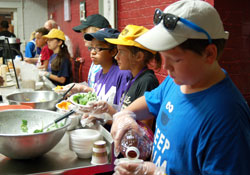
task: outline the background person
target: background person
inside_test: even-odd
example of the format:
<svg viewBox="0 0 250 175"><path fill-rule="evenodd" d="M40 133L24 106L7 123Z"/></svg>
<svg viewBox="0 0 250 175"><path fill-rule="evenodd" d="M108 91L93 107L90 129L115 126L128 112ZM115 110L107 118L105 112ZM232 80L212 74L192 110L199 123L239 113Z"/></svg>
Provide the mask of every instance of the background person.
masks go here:
<svg viewBox="0 0 250 175"><path fill-rule="evenodd" d="M46 21L44 25L44 27L50 31L52 29L61 29L57 26L59 25L53 20L51 19L47 21ZM73 47L72 43L70 39L66 34L65 37L65 43L67 47L71 57L72 59L74 56L73 51Z"/></svg>
<svg viewBox="0 0 250 175"><path fill-rule="evenodd" d="M76 32L79 33L81 32L83 36L86 33L92 33L96 32L102 28L109 28L111 27L107 19L103 16L99 14L94 14L87 17L85 21L84 19L79 26L76 26L72 29ZM99 65L95 65L92 61L88 74L88 83L89 87L93 87L96 73L101 69L101 66ZM86 47L91 47L91 41L88 41L84 39L84 43Z"/></svg>
<svg viewBox="0 0 250 175"><path fill-rule="evenodd" d="M142 164L136 164L120 163L115 168L116 174L154 174L156 167L165 167L166 174L170 175L181 174L221 174L234 175L238 174L245 175L249 174L250 170L249 161L250 163L250 110L245 100L230 78L226 71L219 66L218 60L221 56L226 40L229 34L224 30L222 22L216 10L207 2L195 0L182 0L169 5L163 12L157 8L155 12L154 21L156 26L136 40L138 42L147 48L159 51L165 62L164 68L168 71L168 75L159 87L150 92L146 92L143 97L141 97L135 101L123 111L115 114L111 132L115 142L115 148L119 151L119 144L124 132L128 129L132 129L136 131L138 128L134 118L140 120L151 115L156 116L156 127L152 157L152 162L145 162Z"/></svg>
<svg viewBox="0 0 250 175"><path fill-rule="evenodd" d="M0 36L11 37L12 37L16 38L15 34L9 31L8 32L9 26L9 25L8 21L4 20L2 21L1 22L1 27L2 29L0 33Z"/></svg>
<svg viewBox="0 0 250 175"><path fill-rule="evenodd" d="M47 38L42 37L50 32L45 28L43 27L38 29L37 28L35 36L36 40L36 46L42 49L40 54L38 58L26 58L25 56L24 60L29 63L34 64L42 64L37 66L41 69L42 69L46 70L48 66L50 56L53 54L53 51L48 48L47 42Z"/></svg>
<svg viewBox="0 0 250 175"><path fill-rule="evenodd" d="M31 58L38 57L40 54L41 49L36 47L36 43L35 39L36 41L35 36L36 32L35 31L31 33L30 40L26 45L25 48L25 57L27 58Z"/></svg>
<svg viewBox="0 0 250 175"><path fill-rule="evenodd" d="M53 29L47 34L49 35L45 35L42 37L48 38L48 47L53 51L53 55L51 56L49 60L48 71L43 72L39 75L43 75L50 79L55 85L65 85L70 83L72 78L71 65L69 51L68 53L67 47L64 42L65 40L65 36L63 32L61 30L57 29Z"/></svg>

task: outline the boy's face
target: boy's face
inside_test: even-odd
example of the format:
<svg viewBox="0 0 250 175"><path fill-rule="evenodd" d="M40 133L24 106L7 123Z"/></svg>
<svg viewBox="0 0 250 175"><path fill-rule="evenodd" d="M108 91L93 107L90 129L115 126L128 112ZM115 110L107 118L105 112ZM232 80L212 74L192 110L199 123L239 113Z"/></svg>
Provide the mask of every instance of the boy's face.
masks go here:
<svg viewBox="0 0 250 175"><path fill-rule="evenodd" d="M127 46L119 45L117 45L118 52L116 56L115 57L116 61L117 60L118 65L120 69L121 70L131 70L133 65L133 57L131 52L128 48Z"/></svg>
<svg viewBox="0 0 250 175"><path fill-rule="evenodd" d="M36 46L41 48L46 45L47 41L47 39L42 37L42 34L38 32L35 34L36 42Z"/></svg>
<svg viewBox="0 0 250 175"><path fill-rule="evenodd" d="M88 41L84 39L84 34L89 33L94 33L98 31L99 30L101 29L96 27L91 26L89 27L88 27L82 30L81 31L83 38L85 47L90 47L91 45L91 41Z"/></svg>
<svg viewBox="0 0 250 175"><path fill-rule="evenodd" d="M160 52L161 55L164 60L164 67L167 71L169 76L174 79L174 82L179 85L187 85L194 86L199 85L199 84L206 72L208 64L206 62L206 58L204 54L203 55L199 55L189 50L184 50L179 47L175 47L175 48L165 51Z"/></svg>
<svg viewBox="0 0 250 175"><path fill-rule="evenodd" d="M91 42L91 46L94 48L97 48L97 50L93 49L90 51L90 55L91 59L95 65L99 65L99 64L103 66L104 65L112 63L112 59L113 59L112 57L114 56L112 51L110 50L102 50L98 52L98 48L110 48L110 46L104 42L100 41L99 41L94 38Z"/></svg>

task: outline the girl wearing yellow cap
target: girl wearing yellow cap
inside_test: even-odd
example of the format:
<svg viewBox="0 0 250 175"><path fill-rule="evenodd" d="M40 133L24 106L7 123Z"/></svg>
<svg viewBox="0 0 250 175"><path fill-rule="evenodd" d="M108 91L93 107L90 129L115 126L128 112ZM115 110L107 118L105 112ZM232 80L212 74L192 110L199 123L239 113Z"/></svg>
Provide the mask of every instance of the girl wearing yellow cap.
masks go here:
<svg viewBox="0 0 250 175"><path fill-rule="evenodd" d="M71 73L71 68L70 55L68 51L67 47L64 42L65 42L65 36L63 32L61 30L57 29L52 29L48 34L48 35L43 36L47 38L48 38L48 45L49 49L53 50L54 54L50 57L49 62L48 68L46 72L42 73L42 75L44 75L48 78L56 85L65 85L70 83L72 78Z"/></svg>

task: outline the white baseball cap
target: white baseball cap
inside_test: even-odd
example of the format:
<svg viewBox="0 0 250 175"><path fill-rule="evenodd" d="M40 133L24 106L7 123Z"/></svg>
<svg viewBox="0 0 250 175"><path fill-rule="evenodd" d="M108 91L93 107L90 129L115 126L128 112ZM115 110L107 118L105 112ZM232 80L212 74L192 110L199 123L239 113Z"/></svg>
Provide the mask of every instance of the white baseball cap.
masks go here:
<svg viewBox="0 0 250 175"><path fill-rule="evenodd" d="M225 31L221 20L219 15L215 8L208 3L200 0L181 0L172 4L165 8L164 13L172 14L190 21L206 31L210 35L211 39L228 39L229 33ZM137 42L149 49L157 51L162 51L171 49L179 45L184 42L188 39L208 39L208 36L203 32L199 32L189 27L182 22L178 20L176 27L172 30L168 30L164 25L162 19L161 22L155 26L147 32L136 39L136 43Z"/></svg>

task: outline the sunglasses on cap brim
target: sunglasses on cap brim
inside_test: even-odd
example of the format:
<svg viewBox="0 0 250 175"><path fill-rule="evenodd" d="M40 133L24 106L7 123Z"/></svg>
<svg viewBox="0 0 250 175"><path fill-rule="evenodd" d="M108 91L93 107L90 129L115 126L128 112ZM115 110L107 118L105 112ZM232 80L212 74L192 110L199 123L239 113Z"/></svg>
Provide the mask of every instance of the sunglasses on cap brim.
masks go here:
<svg viewBox="0 0 250 175"><path fill-rule="evenodd" d="M155 11L154 17L153 19L154 25L156 25L160 23L163 19L163 24L166 29L169 30L173 31L174 30L176 26L178 21L182 22L183 24L192 29L198 32L204 33L207 37L210 45L212 42L212 40L210 36L206 30L205 32L205 30L194 23L188 20L177 16L169 13L165 13L161 11L161 10L157 8Z"/></svg>

